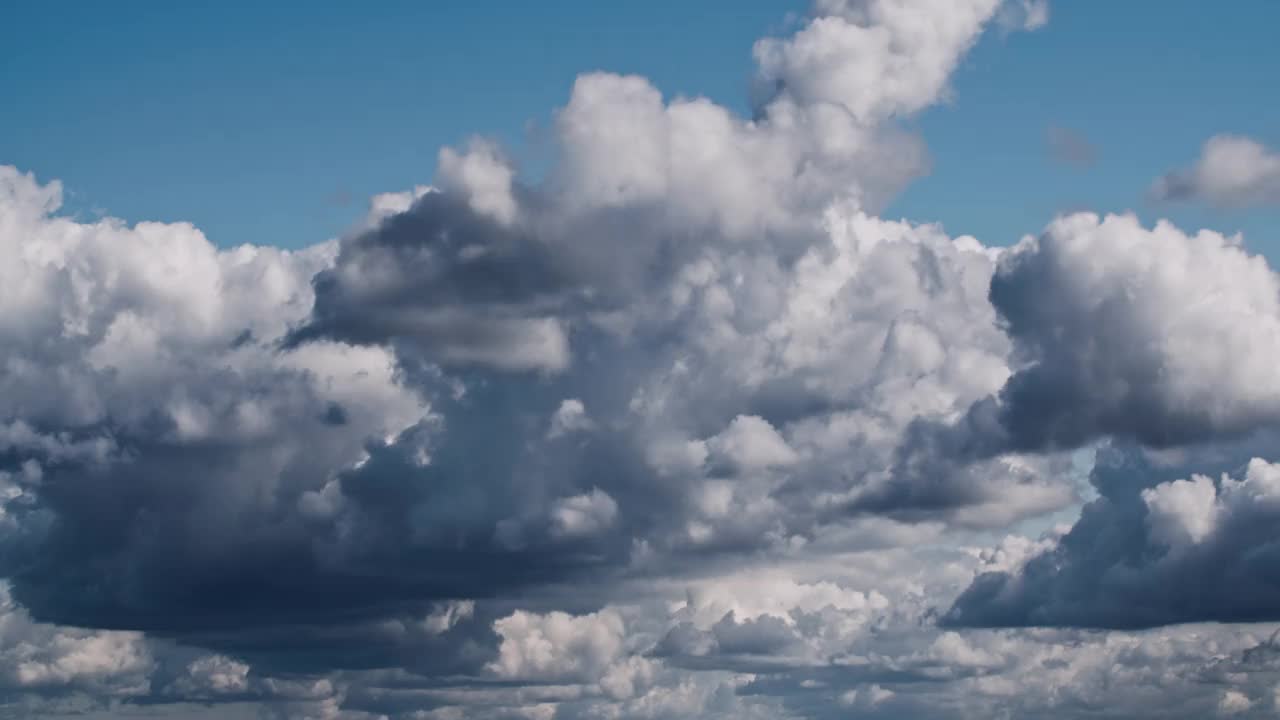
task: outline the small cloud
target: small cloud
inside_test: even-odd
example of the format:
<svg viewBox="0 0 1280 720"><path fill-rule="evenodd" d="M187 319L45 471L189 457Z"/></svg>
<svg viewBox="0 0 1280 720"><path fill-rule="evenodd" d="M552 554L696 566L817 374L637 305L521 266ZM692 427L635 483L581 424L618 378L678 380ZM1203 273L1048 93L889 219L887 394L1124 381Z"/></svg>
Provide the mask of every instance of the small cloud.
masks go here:
<svg viewBox="0 0 1280 720"><path fill-rule="evenodd" d="M1052 159L1064 165L1080 169L1089 168L1095 164L1097 157L1096 147L1080 132L1068 128L1057 126L1051 126L1047 129L1046 136L1047 146Z"/></svg>
<svg viewBox="0 0 1280 720"><path fill-rule="evenodd" d="M581 400L574 398L564 399L552 417L547 435L548 439L553 439L574 433L588 431L594 428L594 423L587 414L585 407Z"/></svg>
<svg viewBox="0 0 1280 720"><path fill-rule="evenodd" d="M355 202L355 196L350 190L343 188L339 188L325 196L323 200L325 207L330 208L346 208L352 206Z"/></svg>
<svg viewBox="0 0 1280 720"><path fill-rule="evenodd" d="M1280 154L1250 138L1233 135L1218 135L1209 139L1202 148L1201 155L1193 166L1169 172L1154 182L1150 190L1150 196L1159 201L1202 201L1219 208L1238 208L1268 206L1280 206Z"/></svg>
<svg viewBox="0 0 1280 720"><path fill-rule="evenodd" d="M1221 697L1218 708L1220 714L1228 716L1242 713L1247 711L1252 708L1253 703L1247 696L1236 690L1227 690Z"/></svg>
<svg viewBox="0 0 1280 720"><path fill-rule="evenodd" d="M1006 32L1029 31L1035 31L1047 25L1049 20L1049 0L1011 0L1002 7L996 19L1001 29Z"/></svg>

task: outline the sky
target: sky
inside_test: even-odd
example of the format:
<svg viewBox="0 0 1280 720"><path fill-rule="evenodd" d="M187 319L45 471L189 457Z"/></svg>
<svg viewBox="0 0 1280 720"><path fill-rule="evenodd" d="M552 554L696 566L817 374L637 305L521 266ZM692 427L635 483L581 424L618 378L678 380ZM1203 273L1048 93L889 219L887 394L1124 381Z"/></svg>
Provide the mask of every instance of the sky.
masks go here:
<svg viewBox="0 0 1280 720"><path fill-rule="evenodd" d="M47 3L12 9L0 34L0 535L0 717L339 720L1263 719L1280 713L1280 261L1280 112L1274 2L1092 2L1057 0L839 0L682 3L314 3L301 12L283 4Z"/></svg>
<svg viewBox="0 0 1280 720"><path fill-rule="evenodd" d="M563 0L544 2L384 2L369 10L335 2L268 6L236 0L205 6L143 1L119 7L92 3L27 3L10 9L0 50L0 84L9 100L0 120L0 154L8 162L67 185L67 210L124 218L192 221L222 247L248 243L298 247L339 235L360 217L364 197L431 181L437 149L476 134L496 137L530 174L546 166L546 128L579 71L598 70L645 75L667 95L705 96L741 111L747 107L751 44L762 35L785 32L806 7L798 0L609 3ZM950 231L1004 246L1040 229L1054 214L1085 208L1139 212L1150 221L1168 215L1189 226L1244 231L1261 250L1276 253L1275 210L1225 214L1152 204L1142 190L1172 162L1189 162L1206 136L1229 131L1280 144L1280 104L1272 87L1280 56L1272 31L1280 12L1270 0L1236 0L1210 10L1197 0L1145 0L1120 4L1087 0L1054 7L1053 22L1034 35L989 36L955 71L950 100L917 118L933 158L932 172L897 198L888 215L944 224ZM1057 161L1048 137L1056 132L1077 140L1089 160Z"/></svg>

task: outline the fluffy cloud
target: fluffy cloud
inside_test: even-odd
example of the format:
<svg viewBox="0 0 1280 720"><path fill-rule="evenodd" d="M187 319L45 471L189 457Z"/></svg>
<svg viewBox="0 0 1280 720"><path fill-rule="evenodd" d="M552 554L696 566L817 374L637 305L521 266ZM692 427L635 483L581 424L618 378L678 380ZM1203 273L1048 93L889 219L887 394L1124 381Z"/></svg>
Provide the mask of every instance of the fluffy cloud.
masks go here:
<svg viewBox="0 0 1280 720"><path fill-rule="evenodd" d="M1276 276L1235 239L1117 217L1067 216L1011 250L874 214L928 164L922 143L899 122L947 98L950 75L987 28L1034 29L1048 21L1043 1L821 0L792 35L758 42L750 118L701 98L666 97L645 78L597 72L579 76L551 128L552 165L535 182L487 139L440 151L434 185L374 197L368 217L348 236L294 252L251 246L217 249L189 224L81 222L59 214L61 187L3 167L0 175L0 524L0 568L13 588L0 617L2 699L29 714L121 701L318 718L632 718L925 717L1162 716L1260 712L1279 673L1264 635L1194 627L1102 636L1074 630L971 630L935 624L1151 626L1192 620L1277 619L1268 572L1276 468L1258 461L1233 481L1207 447L1265 436L1280 407L1269 357L1280 339ZM1072 529L1025 537L1076 502L1082 469L1070 451L1110 438L1175 453L1196 471L1167 477L1142 466L1093 471L1097 499Z"/></svg>
<svg viewBox="0 0 1280 720"><path fill-rule="evenodd" d="M1239 239L1204 230L1192 236L1163 221L1147 229L1130 215L1100 217L1084 212L1056 219L1039 237L1030 237L1002 255L990 285L990 299L1015 347L1010 363L1016 368L998 392L973 404L961 418L950 422L917 421L899 451L889 497L919 494L921 486L935 492L940 478L961 475L1010 452L1037 453L1074 449L1110 436L1159 448L1232 440L1280 421L1280 378L1266 360L1280 345L1280 280L1262 257L1248 253Z"/></svg>
<svg viewBox="0 0 1280 720"><path fill-rule="evenodd" d="M419 350L431 361L448 365L493 367L504 370L562 370L570 363L566 330L552 312L563 299L567 277L545 249L527 241L491 215L492 197L472 195L465 189L467 201L442 192L426 192L409 211L387 217L375 228L343 243L332 268L326 268L315 280L315 306L312 319L291 334L292 345L324 337L355 343L396 341ZM494 160L483 145L466 156L442 154L442 164L482 168L474 172L487 172ZM468 160L478 152L484 159ZM479 202L477 210L465 203Z"/></svg>
<svg viewBox="0 0 1280 720"><path fill-rule="evenodd" d="M937 101L961 55L969 48L1000 5L999 0L932 1L906 3L883 0L821 0L817 3L818 17L791 38L759 40L755 48L760 85L802 105L833 104L844 108L858 121L871 122L896 115L912 113Z"/></svg>
<svg viewBox="0 0 1280 720"><path fill-rule="evenodd" d="M119 698L147 695L150 690L150 677L155 665L151 649L140 632L100 632L54 627L33 622L27 613L15 604L7 586L0 590L0 680L5 696L17 693L59 694L69 691Z"/></svg>
<svg viewBox="0 0 1280 720"><path fill-rule="evenodd" d="M606 612L577 617L558 612L540 616L521 611L495 622L495 629L502 639L498 658L489 668L500 676L551 679L599 676L606 665L620 653L624 634L623 621L615 612Z"/></svg>
<svg viewBox="0 0 1280 720"><path fill-rule="evenodd" d="M1075 527L1020 567L994 570L979 577L957 601L945 618L949 624L988 626L1042 625L1133 628L1192 622L1272 621L1280 619L1280 585L1269 567L1275 560L1277 538L1274 529L1280 507L1280 467L1254 457L1237 480L1224 473L1216 478L1196 473L1185 477L1164 479L1177 470L1154 465L1139 451L1110 450L1093 473L1101 497L1086 507Z"/></svg>
<svg viewBox="0 0 1280 720"><path fill-rule="evenodd" d="M1217 135L1206 142L1196 163L1190 168L1169 173L1155 182L1150 192L1158 199L1175 201L1198 200L1223 208L1280 205L1280 155L1253 139L1236 135Z"/></svg>
<svg viewBox="0 0 1280 720"><path fill-rule="evenodd" d="M1075 447L1104 435L1132 438L1150 446L1169 446L1232 436L1280 418L1280 379L1265 358L1280 347L1280 282L1262 257L1245 251L1239 240L1206 230L1190 236L1163 222L1147 230L1132 217L1080 214L1057 219L1040 237L1027 240L1004 257L991 285L991 297L1027 366L1014 374L1000 393L1000 421L1015 448Z"/></svg>
<svg viewBox="0 0 1280 720"><path fill-rule="evenodd" d="M393 437L429 415L425 398L402 384L390 351L324 342L281 352L273 343L311 309L310 277L333 256L330 244L295 253L248 246L218 251L189 225L142 224L130 229L111 219L86 225L53 215L61 190L5 168L0 174L0 239L11 261L5 265L5 320L0 321L7 453L24 471L10 475L4 565L15 576L13 595L40 616L106 627L184 624L171 613L205 617L231 610L218 600L240 583L286 578L318 561L298 505L306 493L321 488L338 468L358 462L372 438ZM24 558L41 557L34 568Z"/></svg>

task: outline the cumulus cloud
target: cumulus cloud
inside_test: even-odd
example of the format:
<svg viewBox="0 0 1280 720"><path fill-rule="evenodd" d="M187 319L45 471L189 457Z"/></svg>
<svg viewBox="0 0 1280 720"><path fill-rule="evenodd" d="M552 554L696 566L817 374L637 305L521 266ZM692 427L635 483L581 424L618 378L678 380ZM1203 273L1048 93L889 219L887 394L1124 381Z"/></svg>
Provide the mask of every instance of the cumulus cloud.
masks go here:
<svg viewBox="0 0 1280 720"><path fill-rule="evenodd" d="M614 611L606 611L575 617L561 612L539 615L521 611L496 621L494 627L502 639L497 660L489 666L491 671L502 677L553 680L595 678L602 676L608 665L622 653L625 630L622 618Z"/></svg>
<svg viewBox="0 0 1280 720"><path fill-rule="evenodd" d="M1196 163L1189 168L1171 172L1156 181L1151 188L1151 194L1157 199L1171 201L1201 201L1223 208L1239 208L1255 206L1274 206L1280 204L1280 154L1253 139L1237 135L1217 135L1207 140Z"/></svg>
<svg viewBox="0 0 1280 720"><path fill-rule="evenodd" d="M945 618L950 625L1007 626L1035 625L1128 628L1195 622L1251 622L1280 620L1280 587L1267 564L1274 562L1276 536L1273 530L1280 497L1280 467L1256 457L1248 462L1238 480L1224 473L1214 477L1196 473L1170 479L1170 470L1145 459L1139 450L1111 450L1093 473L1101 497L1086 507L1079 521L1063 537L1020 566L984 573L960 596Z"/></svg>
<svg viewBox="0 0 1280 720"><path fill-rule="evenodd" d="M553 438L591 430L594 426L582 402L575 398L570 398L563 401L552 416L548 433L548 438Z"/></svg>
<svg viewBox="0 0 1280 720"><path fill-rule="evenodd" d="M614 522L618 512L617 503L607 494L596 488L589 493L559 499L552 507L552 533L563 536L588 535L607 530Z"/></svg>
<svg viewBox="0 0 1280 720"><path fill-rule="evenodd" d="M1149 626L1205 620L1275 620L1267 562L1275 468L1261 460L1227 477L1205 447L1264 436L1280 406L1268 358L1280 335L1275 274L1235 238L1083 214L1057 219L1041 236L1004 250L930 226L875 215L929 160L904 120L948 98L950 75L987 28L1036 29L1049 19L1042 1L821 0L791 35L757 42L749 118L702 98L665 96L645 78L600 72L579 76L550 128L551 164L540 178L523 176L499 146L482 138L440 152L433 184L373 197L368 216L344 237L295 252L251 246L218 249L189 224L82 222L59 214L61 187L3 167L0 175L0 467L0 568L12 587L0 618L0 700L41 704L61 698L258 708L287 718L618 718L943 717L963 706L972 716L1171 716L1254 711L1277 676L1264 637L1181 628L1104 637L1069 629L1016 632L960 629L961 625ZM1032 539L1008 526L1073 507L1081 470L1070 452L1108 439L1145 446L1136 453L1187 453L1195 472L1093 471L1097 499L1074 527Z"/></svg>
<svg viewBox="0 0 1280 720"><path fill-rule="evenodd" d="M982 504L983 484L1003 474L1002 488L1018 488L1027 508L1050 509L1063 486L1037 484L1037 478L1063 474L1070 462L1063 453L1110 438L1154 448L1190 450L1207 444L1230 443L1274 427L1280 419L1280 378L1266 359L1280 343L1280 280L1262 256L1248 252L1240 239L1205 230L1189 235L1164 220L1146 228L1133 216L1079 213L1058 218L1042 232L1001 253L990 283L989 299L1014 347L1008 359L1010 372L1000 389L951 418L916 417L907 428L886 475L853 501L854 508L909 513L920 507Z"/></svg>
<svg viewBox="0 0 1280 720"><path fill-rule="evenodd" d="M402 385L390 351L324 342L282 353L270 344L311 309L310 277L333 256L330 244L295 253L247 246L218 251L190 225L141 224L131 229L112 219L86 225L49 214L58 207L60 189L4 168L0 241L7 249L3 363L10 456L28 470L14 478L17 497L5 510L14 523L6 535L5 568L15 577L13 595L39 615L107 627L171 624L170 611L204 614L201 606L217 599L204 584L233 558L242 582L315 564L295 506L306 492L323 486L335 468L359 461L369 438L395 436L430 413L426 398Z"/></svg>
<svg viewBox="0 0 1280 720"><path fill-rule="evenodd" d="M1248 711L1253 705L1252 701L1244 694L1236 690L1226 690L1223 694L1218 707L1220 715L1236 715Z"/></svg>
<svg viewBox="0 0 1280 720"><path fill-rule="evenodd" d="M957 420L939 423L925 418L916 421L899 451L890 488L898 494L910 493L1009 452L1036 453L1071 450L1108 437L1164 448L1233 440L1280 421L1280 384L1266 359L1280 342L1280 282L1263 257L1249 253L1239 239L1204 230L1192 236L1163 221L1148 229L1130 215L1099 216L1081 213L1056 219L1039 237L1029 237L1003 254L990 283L990 300L1014 346L1011 373L998 392L976 402Z"/></svg>
<svg viewBox="0 0 1280 720"><path fill-rule="evenodd" d="M562 322L551 312L563 298L568 280L546 250L507 229L491 212L492 197L460 199L444 192L427 192L409 210L387 217L376 227L342 244L332 268L324 269L314 282L315 304L312 319L292 332L289 343L296 345L318 337L357 343L397 342L413 346L434 362L462 366L478 365L506 370L563 370L569 363L568 339ZM495 160L485 154L476 172L485 172ZM446 165L467 163L464 157L445 155ZM487 145L472 151L486 154ZM467 202L480 202L475 210Z"/></svg>
<svg viewBox="0 0 1280 720"><path fill-rule="evenodd" d="M803 105L828 103L840 106L862 122L918 111L939 99L956 64L1000 6L999 0L968 0L911 4L870 0L822 0L817 3L818 16L794 36L784 40L764 39L755 48L760 85ZM922 12L929 16L929 22L920 22Z"/></svg>
<svg viewBox="0 0 1280 720"><path fill-rule="evenodd" d="M1186 444L1239 434L1280 418L1280 384L1265 358L1280 341L1280 284L1263 257L1245 251L1239 239L1204 230L1191 236L1162 221L1148 230L1133 217L1079 214L1055 220L1040 237L1029 239L1004 256L991 284L991 298L1026 365L1012 376L1000 394L999 418L1014 448L1074 447L1104 435L1127 437L1152 446Z"/></svg>
<svg viewBox="0 0 1280 720"><path fill-rule="evenodd" d="M155 664L151 649L141 633L81 630L49 626L33 622L27 613L15 603L7 585L0 590L0 681L3 694L24 693L57 693L76 691L103 697L126 698L146 695L150 690L150 677Z"/></svg>

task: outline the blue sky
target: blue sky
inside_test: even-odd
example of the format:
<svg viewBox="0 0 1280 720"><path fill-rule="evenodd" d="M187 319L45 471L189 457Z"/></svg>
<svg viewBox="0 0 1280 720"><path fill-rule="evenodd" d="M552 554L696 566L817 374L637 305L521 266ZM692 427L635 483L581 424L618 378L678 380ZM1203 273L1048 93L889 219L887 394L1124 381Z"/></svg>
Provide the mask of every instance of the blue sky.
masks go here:
<svg viewBox="0 0 1280 720"><path fill-rule="evenodd" d="M65 183L69 210L90 216L98 211L129 219L191 220L221 246L250 242L299 247L339 233L360 214L369 195L431 181L437 149L479 132L497 137L526 168L537 169L543 153L539 130L566 99L575 74L593 68L644 74L667 94L701 95L744 109L754 38L788 31L787 13L805 9L795 0L720 0L617 3L567 0L533 3L459 2L312 3L304 13L288 5L235 1L213 5L144 1L128 3L33 3L9 9L0 37L0 88L8 105L0 115L0 160ZM1149 204L1143 194L1154 177L1193 160L1207 137L1222 132L1244 133L1273 146L1280 140L1280 94L1274 90L1280 47L1274 40L1280 5L1270 0L1235 0L1210 7L1196 0L1079 1L1054 5L1051 24L1035 34L988 34L955 75L953 102L928 110L917 122L935 159L932 175L914 183L886 214L944 223L948 230L1003 245L1041 227L1056 211L1137 209L1148 219L1167 214L1185 226L1245 231L1250 244L1273 256L1280 243L1275 210L1226 213ZM1067 129L1096 149L1092 166L1074 167L1052 160L1045 140L1050 127Z"/></svg>

